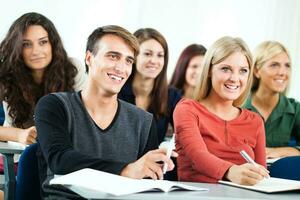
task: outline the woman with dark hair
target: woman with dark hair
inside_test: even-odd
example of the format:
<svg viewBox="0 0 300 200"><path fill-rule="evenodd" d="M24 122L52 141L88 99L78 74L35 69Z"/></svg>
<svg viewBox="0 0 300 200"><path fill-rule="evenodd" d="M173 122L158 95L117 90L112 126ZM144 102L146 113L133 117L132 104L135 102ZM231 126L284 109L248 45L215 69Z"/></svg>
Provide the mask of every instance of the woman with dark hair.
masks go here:
<svg viewBox="0 0 300 200"><path fill-rule="evenodd" d="M192 98L193 97L193 93L196 86L196 81L201 73L202 69L201 66L203 58L206 52L206 48L203 46L199 44L191 44L184 49L180 56L178 60L171 80L170 85L181 90L184 97L188 98Z"/></svg>
<svg viewBox="0 0 300 200"><path fill-rule="evenodd" d="M54 92L79 90L83 88L85 81L84 69L78 68L71 61L68 57L63 45L60 37L53 23L43 15L36 13L26 13L17 19L11 26L6 36L0 45L0 99L3 103L5 114L5 121L3 127L0 127L0 141L14 141L26 144L34 143L36 138L36 132L33 117L34 109L37 102L44 95Z"/></svg>
<svg viewBox="0 0 300 200"><path fill-rule="evenodd" d="M180 99L180 92L173 88L168 88L167 77L168 52L168 46L164 37L157 30L150 28L138 29L134 34L138 39L140 46L139 53L136 61L133 67L133 70L131 75L119 94L119 98L131 103L153 114L156 122L159 144L164 140L169 124L173 125L173 118L172 120L173 111L177 103Z"/></svg>

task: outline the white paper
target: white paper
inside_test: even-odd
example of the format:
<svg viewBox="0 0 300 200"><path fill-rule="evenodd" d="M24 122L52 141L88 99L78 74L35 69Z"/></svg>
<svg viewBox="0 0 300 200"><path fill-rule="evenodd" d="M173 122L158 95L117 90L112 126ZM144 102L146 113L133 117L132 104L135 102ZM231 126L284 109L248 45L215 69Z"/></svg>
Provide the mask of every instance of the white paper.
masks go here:
<svg viewBox="0 0 300 200"><path fill-rule="evenodd" d="M242 185L227 181L219 181L219 183L238 187L252 190L259 191L267 193L271 193L287 191L294 190L300 190L300 181L297 181L285 179L276 178L270 177L272 178L266 178L259 182L258 184L251 186Z"/></svg>
<svg viewBox="0 0 300 200"><path fill-rule="evenodd" d="M156 180L144 179L140 180L128 178L100 171L91 169L84 169L65 175L57 177L51 180L49 184L59 184L64 185L75 192L82 196L86 198L97 198L101 196L105 193L117 196L131 194L146 191L157 191L157 190L166 192L171 191L175 189L179 189L201 191L207 191L208 189L191 186L175 182L160 180Z"/></svg>

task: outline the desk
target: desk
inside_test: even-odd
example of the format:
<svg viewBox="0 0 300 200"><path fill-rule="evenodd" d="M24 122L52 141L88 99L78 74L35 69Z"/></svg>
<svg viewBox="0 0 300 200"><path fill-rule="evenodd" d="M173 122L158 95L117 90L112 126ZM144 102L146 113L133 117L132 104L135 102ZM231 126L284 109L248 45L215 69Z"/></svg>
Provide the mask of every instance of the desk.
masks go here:
<svg viewBox="0 0 300 200"><path fill-rule="evenodd" d="M155 199L164 200L164 199L169 200L283 200L300 199L300 191L294 191L283 193L271 194L267 194L253 191L219 184L194 183L184 183L191 185L210 189L204 192L192 191L175 191L167 193L159 192L148 192L129 195L117 197L111 196L105 194L99 199L121 199L128 200L126 199L137 200L151 200Z"/></svg>
<svg viewBox="0 0 300 200"><path fill-rule="evenodd" d="M13 158L14 154L20 154L23 152L24 148L8 143L4 142L0 142L0 152L3 156L4 172L5 179L4 186L5 200L12 199L14 199L15 193L15 188L16 182L14 170L14 162Z"/></svg>

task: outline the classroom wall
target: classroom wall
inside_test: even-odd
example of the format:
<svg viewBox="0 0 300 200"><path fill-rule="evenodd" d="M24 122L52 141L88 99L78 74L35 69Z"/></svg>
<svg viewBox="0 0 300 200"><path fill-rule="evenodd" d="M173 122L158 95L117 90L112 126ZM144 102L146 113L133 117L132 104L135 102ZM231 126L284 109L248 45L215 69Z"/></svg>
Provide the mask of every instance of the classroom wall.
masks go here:
<svg viewBox="0 0 300 200"><path fill-rule="evenodd" d="M65 46L70 56L79 58L83 63L86 39L91 31L97 27L109 24L115 24L123 26L132 32L141 27L152 27L158 29L166 38L168 42L170 50L170 59L168 71L168 77L171 77L176 61L183 48L191 43L200 43L208 47L218 38L225 35L236 36L243 38L252 50L259 43L264 40L277 40L283 43L290 51L292 62L293 74L289 91L288 96L298 99L300 102L300 93L299 84L300 70L299 66L300 62L300 41L297 37L300 33L300 11L300 1L296 0L75 0L0 0L1 9L0 16L0 40L3 39L9 27L14 20L25 12L39 12L45 15L53 21L62 37Z"/></svg>

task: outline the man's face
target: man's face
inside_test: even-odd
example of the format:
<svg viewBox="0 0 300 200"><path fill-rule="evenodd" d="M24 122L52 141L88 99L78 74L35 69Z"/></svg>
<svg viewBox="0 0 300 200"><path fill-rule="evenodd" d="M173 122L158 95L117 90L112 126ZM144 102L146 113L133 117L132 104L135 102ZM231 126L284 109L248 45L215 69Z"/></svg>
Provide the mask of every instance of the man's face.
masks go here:
<svg viewBox="0 0 300 200"><path fill-rule="evenodd" d="M86 62L89 67L89 77L93 83L98 88L101 93L108 96L115 95L119 92L131 73L134 60L134 53L131 47L121 38L115 35L109 34L102 37L97 43L98 51L96 55L93 55L89 50L86 54Z"/></svg>

